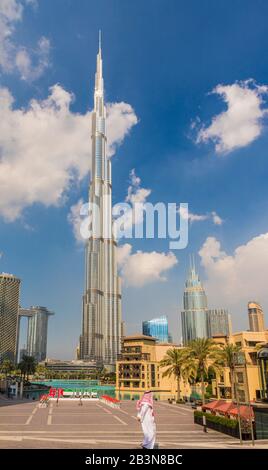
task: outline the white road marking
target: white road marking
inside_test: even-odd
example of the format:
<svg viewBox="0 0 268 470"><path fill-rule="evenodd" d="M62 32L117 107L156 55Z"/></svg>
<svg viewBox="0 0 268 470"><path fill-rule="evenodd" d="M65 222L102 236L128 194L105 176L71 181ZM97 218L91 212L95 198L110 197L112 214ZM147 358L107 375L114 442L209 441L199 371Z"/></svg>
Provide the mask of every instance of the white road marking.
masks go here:
<svg viewBox="0 0 268 470"><path fill-rule="evenodd" d="M114 415L112 416L116 419L122 424L127 426L127 423L120 419L118 416Z"/></svg>
<svg viewBox="0 0 268 470"><path fill-rule="evenodd" d="M27 420L25 424L25 425L29 425L33 417L37 411L38 407L38 405L32 412L28 419Z"/></svg>
<svg viewBox="0 0 268 470"><path fill-rule="evenodd" d="M110 414L114 414L109 410L108 410L100 405L98 403L97 406L107 413Z"/></svg>
<svg viewBox="0 0 268 470"><path fill-rule="evenodd" d="M53 410L53 406L51 403L48 414L47 425L51 425L52 423L52 416Z"/></svg>

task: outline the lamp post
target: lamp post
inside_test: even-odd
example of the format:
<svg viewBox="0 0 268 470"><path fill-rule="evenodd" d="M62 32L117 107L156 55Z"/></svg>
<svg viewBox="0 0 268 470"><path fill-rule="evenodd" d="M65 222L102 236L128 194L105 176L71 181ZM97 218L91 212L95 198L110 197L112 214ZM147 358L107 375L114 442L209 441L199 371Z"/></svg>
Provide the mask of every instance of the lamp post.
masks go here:
<svg viewBox="0 0 268 470"><path fill-rule="evenodd" d="M248 407L249 413L249 417L251 433L252 444L254 447L255 443L254 438L254 434L253 419L251 406L250 401L249 385L248 381L247 372L247 365L245 355L243 352L237 352L239 353L235 353L235 365L240 367L242 366L244 370L245 383L246 393L245 395L247 396L246 404ZM240 408L239 397L237 391L236 373L235 376L236 396L238 408L239 424L240 441L242 445L241 438L242 440L241 425L241 421Z"/></svg>
<svg viewBox="0 0 268 470"><path fill-rule="evenodd" d="M254 434L253 419L252 411L250 403L249 383L248 381L247 372L247 368L246 361L244 361L245 373L245 380L247 393L249 410L251 435L252 441L252 446L256 445L255 444Z"/></svg>
<svg viewBox="0 0 268 470"><path fill-rule="evenodd" d="M240 406L240 402L238 392L236 377L236 374L234 374L235 376L234 381L234 385L236 401L238 413L238 417L239 431L240 444L243 445L242 435L241 422Z"/></svg>

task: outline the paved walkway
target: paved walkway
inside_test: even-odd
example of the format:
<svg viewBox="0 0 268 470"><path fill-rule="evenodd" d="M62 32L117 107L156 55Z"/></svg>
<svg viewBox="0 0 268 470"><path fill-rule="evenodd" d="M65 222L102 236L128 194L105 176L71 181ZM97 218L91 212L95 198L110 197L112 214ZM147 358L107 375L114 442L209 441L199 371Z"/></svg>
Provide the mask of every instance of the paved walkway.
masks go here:
<svg viewBox="0 0 268 470"><path fill-rule="evenodd" d="M8 402L0 401L0 448L85 448L89 449L112 448L126 448L131 449L138 448L142 440L142 434L140 426L136 419L135 403L131 401L123 402L121 409L113 409L102 403L96 402L83 401L83 406L79 406L78 402L66 401L62 399L57 407L55 401L50 403L48 408L41 408L34 402L21 402L16 404L15 400ZM160 448L178 448L182 449L193 448L235 448L240 446L238 440L209 429L207 434L203 432L202 427L193 423L193 412L190 407L156 402L155 407L157 430L157 440Z"/></svg>

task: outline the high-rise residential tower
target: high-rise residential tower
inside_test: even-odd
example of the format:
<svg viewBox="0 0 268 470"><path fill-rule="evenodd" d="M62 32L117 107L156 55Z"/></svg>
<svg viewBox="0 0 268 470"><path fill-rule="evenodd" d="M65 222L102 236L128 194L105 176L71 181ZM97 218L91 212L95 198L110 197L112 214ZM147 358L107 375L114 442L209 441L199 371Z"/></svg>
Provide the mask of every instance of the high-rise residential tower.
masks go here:
<svg viewBox="0 0 268 470"><path fill-rule="evenodd" d="M18 343L18 322L19 306L20 284L20 279L19 279L13 275L2 273L0 276L0 360L9 359L15 363L16 359Z"/></svg>
<svg viewBox="0 0 268 470"><path fill-rule="evenodd" d="M231 318L226 309L221 309L217 308L219 309L209 309L207 313L208 329L209 338L210 337L216 336L218 335L225 336L229 336L231 333Z"/></svg>
<svg viewBox="0 0 268 470"><path fill-rule="evenodd" d="M117 274L116 243L112 231L112 185L111 162L107 155L106 118L106 110L104 100L104 87L102 71L102 60L101 43L99 43L99 50L97 56L97 69L95 77L94 108L92 115L92 128L91 137L92 151L91 180L89 192L89 200L92 217L91 229L92 233L86 243L85 256L85 268L86 272L85 279L85 289L83 299L82 333L80 337L79 358L93 360L108 365L114 365L120 351L121 345L121 290L120 279Z"/></svg>
<svg viewBox="0 0 268 470"><path fill-rule="evenodd" d="M160 342L166 343L169 342L168 321L167 317L166 316L162 316L158 318L157 318L147 321L142 322L143 335L155 337L159 343Z"/></svg>
<svg viewBox="0 0 268 470"><path fill-rule="evenodd" d="M27 342L27 355L32 356L36 359L37 362L40 362L46 359L47 355L47 341L48 321L48 317L55 314L45 307L37 306L33 306L27 309L19 308L19 318L24 317L28 317Z"/></svg>
<svg viewBox="0 0 268 470"><path fill-rule="evenodd" d="M248 311L249 323L250 331L263 331L265 330L264 319L264 314L262 308L260 304L254 301L250 301L249 303L248 301Z"/></svg>
<svg viewBox="0 0 268 470"><path fill-rule="evenodd" d="M183 305L184 309L181 313L183 345L187 344L188 342L197 338L208 338L209 336L207 320L207 313L208 309L207 302L207 297L201 282L195 268L194 260L192 258L188 278L186 281L183 300Z"/></svg>

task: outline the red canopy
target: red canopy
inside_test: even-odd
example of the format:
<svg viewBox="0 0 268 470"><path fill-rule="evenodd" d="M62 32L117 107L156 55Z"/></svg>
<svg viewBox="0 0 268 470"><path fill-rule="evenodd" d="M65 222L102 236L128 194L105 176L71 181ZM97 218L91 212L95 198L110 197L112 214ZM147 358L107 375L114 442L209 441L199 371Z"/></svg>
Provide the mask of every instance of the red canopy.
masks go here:
<svg viewBox="0 0 268 470"><path fill-rule="evenodd" d="M215 408L215 411L221 413L225 414L229 414L233 408L234 410L235 408L235 404L231 402L225 402Z"/></svg>
<svg viewBox="0 0 268 470"><path fill-rule="evenodd" d="M206 404L201 408L205 411L206 410L217 412L226 415L231 415L235 417L238 417L238 409L236 404L232 402L228 402L224 400L216 400ZM249 410L249 407L245 405L240 405L240 415L242 419L249 420L251 416L252 417L254 418L254 413L252 407Z"/></svg>
<svg viewBox="0 0 268 470"><path fill-rule="evenodd" d="M204 405L202 407L203 410L207 409L208 410L213 411L211 410L215 411L216 410L214 409L222 404L226 403L225 402L224 400L217 400L207 403Z"/></svg>
<svg viewBox="0 0 268 470"><path fill-rule="evenodd" d="M250 407L245 405L240 405L240 415L242 419L244 419L249 420L251 417L254 418L254 413L252 407L248 408ZM238 414L238 409L239 408L235 407L230 411L230 415L236 416L237 418Z"/></svg>

